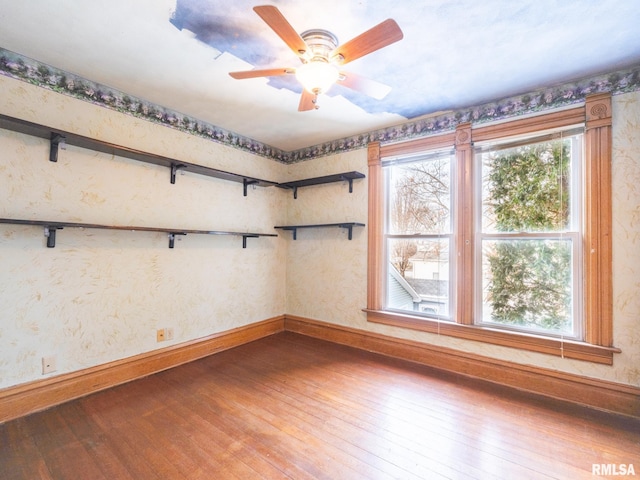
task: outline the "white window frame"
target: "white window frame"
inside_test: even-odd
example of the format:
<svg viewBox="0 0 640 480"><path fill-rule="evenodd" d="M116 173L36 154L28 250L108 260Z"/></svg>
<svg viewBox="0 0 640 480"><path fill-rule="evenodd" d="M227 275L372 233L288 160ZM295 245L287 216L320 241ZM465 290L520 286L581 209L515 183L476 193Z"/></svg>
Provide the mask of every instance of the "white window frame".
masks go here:
<svg viewBox="0 0 640 480"><path fill-rule="evenodd" d="M455 277L455 211L454 202L456 190L455 165L456 159L454 150L448 149L440 151L424 152L426 154L391 157L382 162L384 185L384 238L383 255L387 260L384 267L383 286L384 293L383 308L388 311L394 311L400 313L409 313L408 311L389 307L389 300L388 296L389 292L388 280L389 276L389 240L401 240L405 239L424 240L436 240L449 239L449 285L447 315L435 315L430 313L412 312L413 315L447 320L453 317L455 311L453 300ZM413 164L449 156L449 175L451 180L449 210L450 208L449 232L432 234L397 234L389 233L391 228L389 224L390 218L390 205L386 200L390 195L390 179L388 173L388 169L401 164Z"/></svg>
<svg viewBox="0 0 640 480"><path fill-rule="evenodd" d="M583 182L584 152L584 129L578 125L570 127L516 138L505 138L498 141L482 142L474 145L475 165L479 173L475 177L475 206L475 265L476 283L474 311L475 324L479 326L564 338L580 341L584 340L583 303L583 290L582 286L583 270L583 252L582 243L584 216ZM571 224L566 231L555 233L539 233L517 232L491 233L484 232L482 225L482 198L483 166L480 159L481 154L495 148L506 149L515 145L532 144L565 136L581 135L581 141L576 151L572 147L571 176L571 189L570 216ZM504 325L486 320L483 311L482 270L483 252L483 240L536 240L556 240L571 239L572 267L572 317L573 331L569 334L538 331L524 327Z"/></svg>

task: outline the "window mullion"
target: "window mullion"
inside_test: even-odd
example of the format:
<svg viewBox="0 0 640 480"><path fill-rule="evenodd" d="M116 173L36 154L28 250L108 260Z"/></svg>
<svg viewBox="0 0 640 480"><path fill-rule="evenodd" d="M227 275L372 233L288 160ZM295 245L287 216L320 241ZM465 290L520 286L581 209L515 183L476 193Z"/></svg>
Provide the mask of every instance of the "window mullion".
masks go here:
<svg viewBox="0 0 640 480"><path fill-rule="evenodd" d="M456 323L471 325L474 320L474 293L475 287L474 264L474 205L473 154L471 128L471 124L466 123L458 125L455 136L456 168L454 184L456 201L454 209L455 223L455 246L451 249L457 253L456 257L451 262L455 269L455 278L453 295L455 308L454 316Z"/></svg>

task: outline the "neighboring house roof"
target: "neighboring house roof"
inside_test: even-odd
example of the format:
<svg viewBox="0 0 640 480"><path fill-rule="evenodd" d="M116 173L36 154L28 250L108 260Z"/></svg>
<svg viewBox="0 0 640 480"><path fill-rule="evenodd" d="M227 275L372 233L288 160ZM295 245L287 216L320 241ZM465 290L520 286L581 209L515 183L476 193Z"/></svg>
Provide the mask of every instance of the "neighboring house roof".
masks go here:
<svg viewBox="0 0 640 480"><path fill-rule="evenodd" d="M410 280L405 280L417 294L423 298L426 297L438 297L447 296L448 288L449 288L448 281L444 280L426 279L408 279Z"/></svg>
<svg viewBox="0 0 640 480"><path fill-rule="evenodd" d="M393 265L389 264L388 302L389 307L394 308L405 308L410 307L415 303L420 303L422 299L412 286L407 282Z"/></svg>

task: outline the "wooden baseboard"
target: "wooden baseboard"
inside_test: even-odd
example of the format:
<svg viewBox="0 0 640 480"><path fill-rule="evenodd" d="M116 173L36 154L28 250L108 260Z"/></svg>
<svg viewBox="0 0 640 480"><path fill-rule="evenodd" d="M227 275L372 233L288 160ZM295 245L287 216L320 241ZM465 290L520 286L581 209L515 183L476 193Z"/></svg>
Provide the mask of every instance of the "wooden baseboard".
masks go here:
<svg viewBox="0 0 640 480"><path fill-rule="evenodd" d="M155 373L286 330L336 343L415 362L443 370L582 405L617 414L640 418L640 388L527 365L522 365L447 348L387 336L365 331L290 315L284 315L200 339L75 372L19 385L0 390L0 423L4 422Z"/></svg>
<svg viewBox="0 0 640 480"><path fill-rule="evenodd" d="M285 330L369 351L415 362L435 368L484 380L525 391L612 413L640 418L640 388L553 370L527 365L523 365L482 356L475 354L393 337L295 316L285 315Z"/></svg>
<svg viewBox="0 0 640 480"><path fill-rule="evenodd" d="M284 327L284 315L216 334L200 339L164 348L106 364L58 376L19 385L0 390L0 423L57 405L61 403L140 378L237 346L283 331Z"/></svg>

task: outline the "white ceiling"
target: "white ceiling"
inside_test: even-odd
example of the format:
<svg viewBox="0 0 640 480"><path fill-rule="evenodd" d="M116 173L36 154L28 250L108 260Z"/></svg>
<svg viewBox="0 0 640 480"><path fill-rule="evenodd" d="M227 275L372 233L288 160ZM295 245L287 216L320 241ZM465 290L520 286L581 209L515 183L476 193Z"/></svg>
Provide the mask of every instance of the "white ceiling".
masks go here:
<svg viewBox="0 0 640 480"><path fill-rule="evenodd" d="M55 0L0 0L0 47L287 152L399 124L436 113L474 106L547 86L640 65L640 2L634 0L325 0L314 2L297 0ZM300 89L293 78L233 80L227 72L247 69L299 65L299 60L251 8L265 4L275 4L298 32L314 28L328 29L343 43L388 18L397 20L405 39L350 63L345 69L393 87L384 100L375 100L338 86L322 97L318 111L297 112Z"/></svg>

